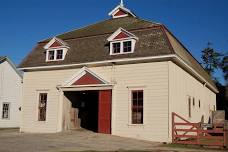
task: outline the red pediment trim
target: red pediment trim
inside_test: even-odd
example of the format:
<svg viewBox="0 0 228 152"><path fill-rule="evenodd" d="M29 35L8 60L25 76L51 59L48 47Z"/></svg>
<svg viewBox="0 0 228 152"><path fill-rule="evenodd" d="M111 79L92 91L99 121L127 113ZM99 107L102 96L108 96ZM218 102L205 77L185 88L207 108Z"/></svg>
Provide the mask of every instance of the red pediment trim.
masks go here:
<svg viewBox="0 0 228 152"><path fill-rule="evenodd" d="M53 47L59 47L63 45L57 41L55 41L50 47L50 48Z"/></svg>
<svg viewBox="0 0 228 152"><path fill-rule="evenodd" d="M117 11L118 12L114 14L115 17L125 15L127 15L127 13L120 9Z"/></svg>
<svg viewBox="0 0 228 152"><path fill-rule="evenodd" d="M119 33L114 39L114 40L118 39L122 39L127 38L130 36L123 32Z"/></svg>
<svg viewBox="0 0 228 152"><path fill-rule="evenodd" d="M99 84L104 84L104 82L103 82L96 77L90 73L86 71L86 72L82 77L75 81L72 85L84 85Z"/></svg>

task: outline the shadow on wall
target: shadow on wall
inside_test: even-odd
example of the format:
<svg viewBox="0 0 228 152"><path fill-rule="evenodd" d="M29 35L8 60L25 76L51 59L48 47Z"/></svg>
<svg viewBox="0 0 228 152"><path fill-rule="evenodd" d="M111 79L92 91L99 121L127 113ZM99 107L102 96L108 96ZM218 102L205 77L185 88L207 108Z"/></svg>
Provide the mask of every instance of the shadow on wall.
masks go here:
<svg viewBox="0 0 228 152"><path fill-rule="evenodd" d="M225 117L227 121L228 119L228 86L217 86L219 90L219 95L218 93L216 97L217 99L217 110L225 110Z"/></svg>

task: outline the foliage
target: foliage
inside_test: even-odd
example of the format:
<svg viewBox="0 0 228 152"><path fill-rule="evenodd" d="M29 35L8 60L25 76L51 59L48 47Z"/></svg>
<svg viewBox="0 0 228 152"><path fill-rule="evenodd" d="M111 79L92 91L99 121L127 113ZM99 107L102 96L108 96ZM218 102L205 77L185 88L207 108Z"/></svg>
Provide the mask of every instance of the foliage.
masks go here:
<svg viewBox="0 0 228 152"><path fill-rule="evenodd" d="M224 80L225 78L226 85L228 85L228 51L225 55L224 53L220 66L220 68L222 69L224 76Z"/></svg>
<svg viewBox="0 0 228 152"><path fill-rule="evenodd" d="M220 67L221 63L221 54L219 53L211 47L211 43L208 43L207 47L202 51L202 55L201 58L203 62L203 64L202 62L204 68L208 73L211 76L213 76L214 71Z"/></svg>

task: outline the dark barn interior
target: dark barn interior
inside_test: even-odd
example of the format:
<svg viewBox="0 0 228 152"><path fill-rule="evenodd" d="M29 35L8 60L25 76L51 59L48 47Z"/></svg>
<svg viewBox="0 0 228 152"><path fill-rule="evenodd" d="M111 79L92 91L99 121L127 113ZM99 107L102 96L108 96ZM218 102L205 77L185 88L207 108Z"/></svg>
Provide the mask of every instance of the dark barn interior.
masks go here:
<svg viewBox="0 0 228 152"><path fill-rule="evenodd" d="M72 121L76 129L77 127L75 126L78 126L82 128L96 132L98 132L98 107L99 95L99 91L74 91L70 92L65 92L65 96L70 100L72 104L71 115L71 123Z"/></svg>

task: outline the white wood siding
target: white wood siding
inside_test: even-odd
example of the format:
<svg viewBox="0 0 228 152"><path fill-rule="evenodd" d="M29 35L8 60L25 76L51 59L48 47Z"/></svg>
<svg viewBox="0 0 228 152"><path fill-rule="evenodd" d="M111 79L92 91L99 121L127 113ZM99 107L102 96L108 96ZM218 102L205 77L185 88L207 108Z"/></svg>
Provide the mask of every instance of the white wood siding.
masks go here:
<svg viewBox="0 0 228 152"><path fill-rule="evenodd" d="M172 62L170 60L169 65L169 104L170 118L169 116L170 121L170 136L171 135L171 117L171 112L174 112L185 118L191 122L200 122L201 120L202 115L204 115L204 118L205 122L208 122L209 117L212 110L213 110L213 106L216 106L216 94L214 93L188 73L178 66ZM192 97L191 98L191 117L189 117L188 112L188 96ZM195 98L195 106L193 106L193 98ZM199 99L201 103L200 109L199 106ZM170 142L171 140L171 136L170 137Z"/></svg>
<svg viewBox="0 0 228 152"><path fill-rule="evenodd" d="M153 63L148 63L125 65L121 65L101 67L94 67L90 69L102 78L107 81L115 84L113 90L112 113L112 134L122 136L155 141L168 141L168 62L155 62ZM60 100L62 100L62 92L55 87L61 84L81 69L70 69L68 70L41 71L37 72L26 72L24 75L24 85L23 92L24 90L23 105L23 122L22 131L29 132L55 132L60 131L57 126L61 123L60 112L59 108L61 104ZM144 125L129 125L130 113L130 109L129 88L140 88L144 89ZM37 117L38 110L38 100L37 96L39 91L48 91L47 112L47 122L37 122L38 116Z"/></svg>
<svg viewBox="0 0 228 152"><path fill-rule="evenodd" d="M21 84L22 79L16 72L12 67L6 60L5 62L1 63L0 66L0 128L10 128L19 127L21 118L20 116L21 112L19 110L20 105L21 107L22 91L22 82ZM10 105L10 114L9 119L2 119L2 107L4 102L9 103Z"/></svg>

